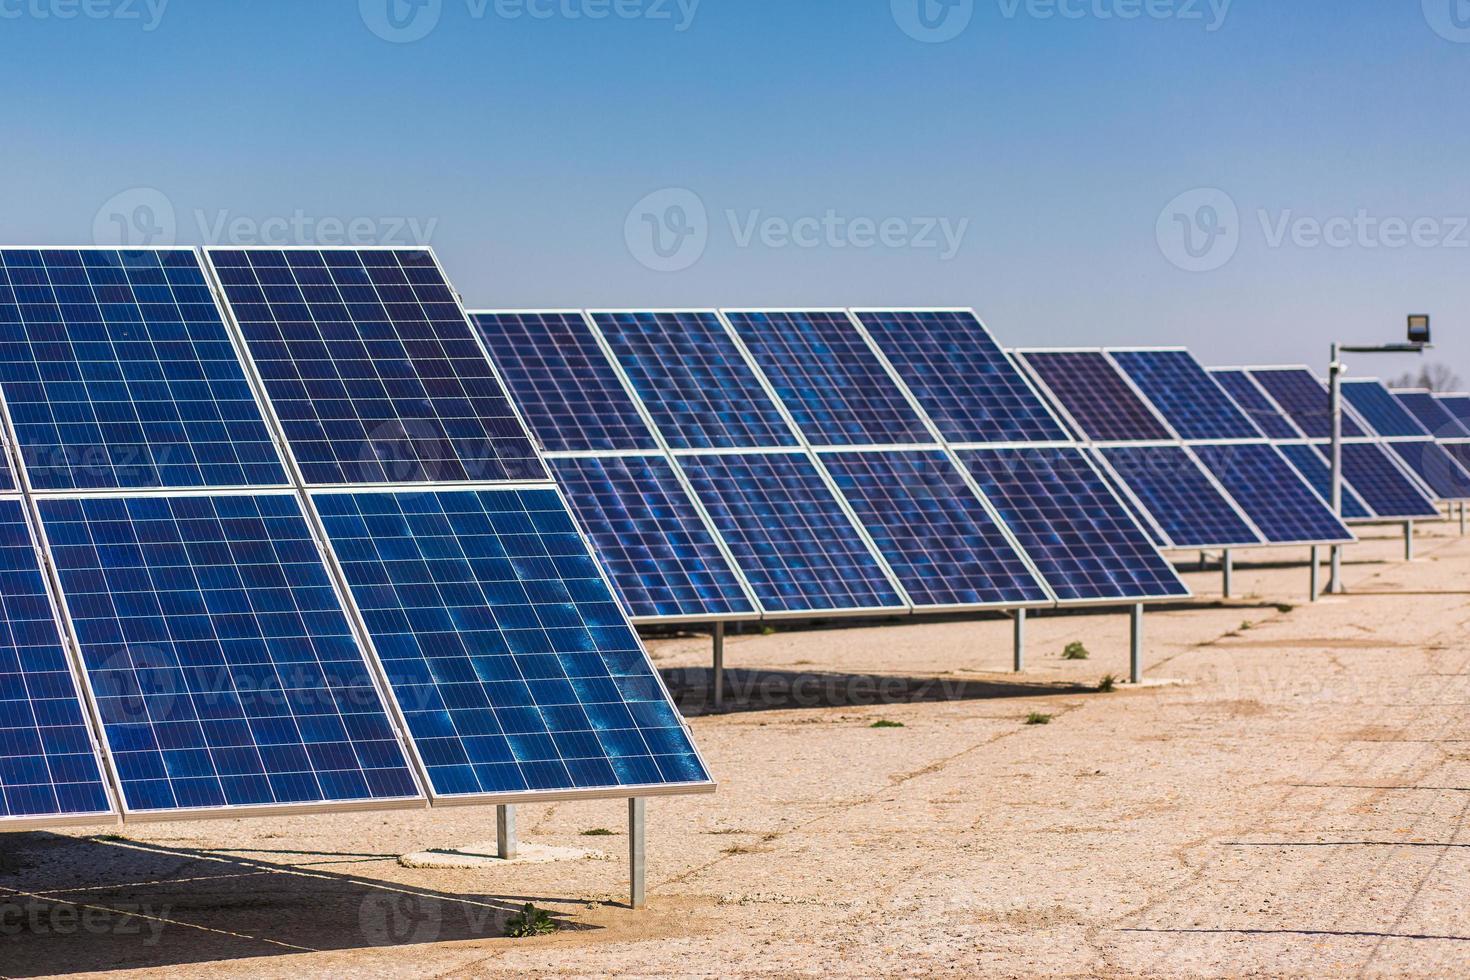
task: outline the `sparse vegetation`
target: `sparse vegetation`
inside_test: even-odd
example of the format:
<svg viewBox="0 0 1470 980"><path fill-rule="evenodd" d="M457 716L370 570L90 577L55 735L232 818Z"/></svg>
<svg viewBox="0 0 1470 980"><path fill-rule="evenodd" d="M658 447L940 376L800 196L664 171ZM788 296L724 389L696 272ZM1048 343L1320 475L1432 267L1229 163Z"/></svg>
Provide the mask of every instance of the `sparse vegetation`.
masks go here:
<svg viewBox="0 0 1470 980"><path fill-rule="evenodd" d="M902 728L906 727L903 723L886 720L878 720L870 725L871 728L878 729L889 729Z"/></svg>
<svg viewBox="0 0 1470 980"><path fill-rule="evenodd" d="M774 626L766 625L761 627L760 631L760 635L765 636L770 636L775 634L777 630Z"/></svg>
<svg viewBox="0 0 1470 980"><path fill-rule="evenodd" d="M595 828L581 831L581 836L593 837L612 836L614 835L613 831L605 828Z"/></svg>
<svg viewBox="0 0 1470 980"><path fill-rule="evenodd" d="M1296 608L1294 605L1285 603L1278 603L1275 607L1279 613L1287 614L1293 612Z"/></svg>
<svg viewBox="0 0 1470 980"><path fill-rule="evenodd" d="M1027 717L1025 724L1029 726L1036 725L1048 725L1053 719L1054 715L1038 712L1031 712Z"/></svg>
<svg viewBox="0 0 1470 980"><path fill-rule="evenodd" d="M1118 682L1117 677L1111 673L1104 676L1100 681L1097 687L1098 693L1113 693L1116 689Z"/></svg>
<svg viewBox="0 0 1470 980"><path fill-rule="evenodd" d="M1062 656L1064 660L1080 661L1090 659L1090 653L1087 649L1084 644L1079 641L1074 641L1065 646Z"/></svg>
<svg viewBox="0 0 1470 980"><path fill-rule="evenodd" d="M1253 625L1249 620L1242 622L1238 632L1245 632L1251 630Z"/></svg>
<svg viewBox="0 0 1470 980"><path fill-rule="evenodd" d="M510 917L507 923L505 933L508 938L525 938L554 933L560 928L546 910L540 909L531 903L526 903L521 912Z"/></svg>

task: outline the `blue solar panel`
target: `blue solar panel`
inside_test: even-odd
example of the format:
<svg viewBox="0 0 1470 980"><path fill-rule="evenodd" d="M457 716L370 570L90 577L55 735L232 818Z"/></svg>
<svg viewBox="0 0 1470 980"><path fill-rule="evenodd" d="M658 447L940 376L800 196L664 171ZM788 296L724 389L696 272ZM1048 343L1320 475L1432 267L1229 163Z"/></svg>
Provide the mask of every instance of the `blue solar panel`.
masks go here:
<svg viewBox="0 0 1470 980"><path fill-rule="evenodd" d="M1108 448L1101 453L1119 477L1138 498L1177 548L1196 548L1242 546L1261 543L1261 539L1182 447L1172 446Z"/></svg>
<svg viewBox="0 0 1470 980"><path fill-rule="evenodd" d="M1279 446L1285 456L1325 502L1331 500L1331 474L1329 464L1317 447L1301 443ZM1344 518L1348 520L1363 520L1373 517L1372 511L1362 500L1348 482L1344 479L1342 491L1342 508Z"/></svg>
<svg viewBox="0 0 1470 980"><path fill-rule="evenodd" d="M695 490L767 612L794 613L905 608L905 604L811 461L802 454L688 456L680 460Z"/></svg>
<svg viewBox="0 0 1470 980"><path fill-rule="evenodd" d="M1215 369L1210 372L1236 403L1269 438L1279 440L1297 439L1303 437L1289 419L1258 386L1246 371L1238 369Z"/></svg>
<svg viewBox="0 0 1470 980"><path fill-rule="evenodd" d="M193 250L129 251L68 249L0 251L0 377L30 481L36 489L93 489L171 487L280 486L289 482L261 411Z"/></svg>
<svg viewBox="0 0 1470 980"><path fill-rule="evenodd" d="M844 312L729 312L725 313L811 444L829 446L930 444L935 441L921 418Z"/></svg>
<svg viewBox="0 0 1470 980"><path fill-rule="evenodd" d="M1382 446L1369 443L1347 443L1342 446L1344 477L1380 519L1404 519L1418 517L1438 517L1438 506L1400 469Z"/></svg>
<svg viewBox="0 0 1470 980"><path fill-rule="evenodd" d="M392 725L295 495L44 499L38 504L128 810L139 811L402 800L420 795Z"/></svg>
<svg viewBox="0 0 1470 980"><path fill-rule="evenodd" d="M1470 430L1470 395L1456 395L1436 395L1437 401L1458 421Z"/></svg>
<svg viewBox="0 0 1470 980"><path fill-rule="evenodd" d="M1175 439L1102 352L1033 351L1023 354L1024 358L1070 416L1082 428L1082 437L1096 441L1170 441Z"/></svg>
<svg viewBox="0 0 1470 980"><path fill-rule="evenodd" d="M675 449L718 449L756 447L795 447L799 442L715 313L594 313L594 318L666 441Z"/></svg>
<svg viewBox="0 0 1470 980"><path fill-rule="evenodd" d="M966 450L958 453L1061 601L1089 601L1181 597L1190 594L1171 565L1165 560L1079 449Z"/></svg>
<svg viewBox="0 0 1470 980"><path fill-rule="evenodd" d="M1272 544L1305 543L1325 543L1353 540L1352 534L1302 479L1275 447L1258 443L1250 444L1195 446L1194 452Z"/></svg>
<svg viewBox="0 0 1470 980"><path fill-rule="evenodd" d="M1368 424L1376 435L1387 438L1410 438L1421 437L1429 434L1416 418L1401 405L1381 382L1374 380L1354 380L1342 382L1343 397Z"/></svg>
<svg viewBox="0 0 1470 980"><path fill-rule="evenodd" d="M709 777L677 712L555 490L321 493L313 496L437 797L500 795L574 788L592 791L657 785L709 783Z"/></svg>
<svg viewBox="0 0 1470 980"><path fill-rule="evenodd" d="M1394 391L1394 395L1402 406L1414 416L1426 430L1437 438L1448 439L1470 437L1470 430L1451 413L1431 391Z"/></svg>
<svg viewBox="0 0 1470 980"><path fill-rule="evenodd" d="M0 609L5 627L0 632L0 825L19 819L101 816L112 812L77 683L70 666L20 501L0 499Z"/></svg>
<svg viewBox="0 0 1470 980"><path fill-rule="evenodd" d="M315 484L546 480L547 475L469 323L432 256L425 250L227 250L211 249L210 256L306 482Z"/></svg>
<svg viewBox="0 0 1470 980"><path fill-rule="evenodd" d="M1153 544L1160 549L1168 548L1172 545L1161 533L1151 519L1125 490L1113 473L1106 466L1100 455L1100 450L1088 449L1091 460L1109 488L1122 503Z"/></svg>
<svg viewBox="0 0 1470 980"><path fill-rule="evenodd" d="M1186 440L1257 439L1263 434L1187 350L1152 350L1148 351L1113 351L1112 356L1136 385L1168 421L1177 434Z"/></svg>
<svg viewBox="0 0 1470 980"><path fill-rule="evenodd" d="M937 450L877 453L848 453L822 456L841 491L917 606L1008 605L1046 602L1050 598L946 454Z"/></svg>
<svg viewBox="0 0 1470 980"><path fill-rule="evenodd" d="M639 618L672 617L707 617L717 619L751 615L756 611L668 461L662 458L638 457L634 458L575 458L550 460L551 468L630 614Z"/></svg>
<svg viewBox="0 0 1470 980"><path fill-rule="evenodd" d="M1305 368L1286 368L1282 369L1252 369L1249 373L1288 414L1293 422L1311 439L1331 438L1330 401L1328 391L1321 381ZM1362 437L1366 434L1345 410L1342 421L1342 433L1345 438Z"/></svg>
<svg viewBox="0 0 1470 980"><path fill-rule="evenodd" d="M1470 443L1458 442L1447 442L1441 444L1447 453L1466 471L1470 473Z"/></svg>
<svg viewBox="0 0 1470 980"><path fill-rule="evenodd" d="M981 443L1065 441L1069 438L1013 363L971 312L863 311L856 315L946 439L954 443Z"/></svg>
<svg viewBox="0 0 1470 980"><path fill-rule="evenodd" d="M657 442L580 313L478 313L472 315L509 390L533 432L547 451L657 450Z"/></svg>
<svg viewBox="0 0 1470 980"><path fill-rule="evenodd" d="M1421 441L1391 441L1386 444L1413 473L1442 501L1456 501L1470 499L1470 476L1455 458L1436 442Z"/></svg>

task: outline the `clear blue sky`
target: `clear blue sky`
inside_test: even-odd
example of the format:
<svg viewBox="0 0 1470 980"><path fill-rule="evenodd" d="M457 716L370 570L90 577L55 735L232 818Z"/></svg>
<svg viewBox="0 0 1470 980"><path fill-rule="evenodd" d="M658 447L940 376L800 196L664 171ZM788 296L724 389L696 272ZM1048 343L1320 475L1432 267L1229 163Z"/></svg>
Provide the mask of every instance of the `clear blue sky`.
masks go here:
<svg viewBox="0 0 1470 980"><path fill-rule="evenodd" d="M1405 312L1436 314L1443 361L1470 376L1470 104L1470 5L1460 0L1234 0L1159 0L971 0L973 11L924 0L930 23L954 39L928 44L913 0L700 0L626 0L429 0L421 11L400 0L239 1L159 0L0 0L0 78L4 87L0 209L7 243L75 243L163 227L170 208L178 242L246 240L260 230L311 241L333 225L281 230L294 217L358 222L393 241L428 237L472 307L974 305L1008 345L1187 343L1209 363L1324 361L1329 339L1398 339ZM697 231L666 272L648 245L649 225ZM1313 239L1312 225L1363 213L1375 223L1365 231L1338 227L1340 248ZM1395 373L1409 363L1357 361L1357 374ZM886 221L890 244L863 248ZM835 232L810 222L832 213ZM1197 257L1180 245L1188 227Z"/></svg>

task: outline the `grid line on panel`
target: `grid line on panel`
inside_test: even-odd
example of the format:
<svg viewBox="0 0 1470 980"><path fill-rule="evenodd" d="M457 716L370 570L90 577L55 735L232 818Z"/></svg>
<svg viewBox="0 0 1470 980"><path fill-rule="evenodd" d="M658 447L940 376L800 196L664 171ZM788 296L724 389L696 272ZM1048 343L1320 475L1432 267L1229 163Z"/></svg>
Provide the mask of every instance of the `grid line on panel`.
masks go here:
<svg viewBox="0 0 1470 980"><path fill-rule="evenodd" d="M1050 351L1032 350L1021 352L1021 357L1052 394L1068 415L1081 429L1080 435L1085 439L1098 442L1177 441L1102 351Z"/></svg>
<svg viewBox="0 0 1470 980"><path fill-rule="evenodd" d="M1151 514L1146 511L1131 489L1121 481L1100 451L1095 448L1087 448L1087 452L1095 467L1109 488L1154 545L1161 550L1173 548L1173 542L1166 537Z"/></svg>
<svg viewBox="0 0 1470 980"><path fill-rule="evenodd" d="M1115 350L1108 353L1179 436L1188 441L1231 440L1261 439L1262 433L1187 350Z"/></svg>
<svg viewBox="0 0 1470 980"><path fill-rule="evenodd" d="M1430 434L1416 418L1401 405L1381 382L1375 380L1349 379L1342 382L1343 397L1369 426L1372 434L1385 438L1420 438Z"/></svg>
<svg viewBox="0 0 1470 980"><path fill-rule="evenodd" d="M1184 448L1176 446L1151 446L1147 447L1114 447L1100 450L1100 454L1125 485L1135 494L1176 548L1200 548L1262 544L1262 538L1236 510L1234 504L1221 492Z"/></svg>
<svg viewBox="0 0 1470 980"><path fill-rule="evenodd" d="M1443 408L1466 429L1470 431L1470 395L1455 393L1457 394L1439 394L1435 396Z"/></svg>
<svg viewBox="0 0 1470 980"><path fill-rule="evenodd" d="M1303 437L1286 414L1257 384L1245 369L1211 369L1210 373L1233 400L1270 439L1277 440L1299 439Z"/></svg>
<svg viewBox="0 0 1470 980"><path fill-rule="evenodd" d="M1441 501L1460 501L1470 499L1470 476L1453 455L1436 442L1420 440L1385 440L1384 445L1393 452L1406 467Z"/></svg>
<svg viewBox="0 0 1470 980"><path fill-rule="evenodd" d="M1384 447L1376 443L1344 443L1342 447L1343 475L1379 518L1398 519L1439 516L1438 506L1393 459ZM1323 447L1324 454L1331 450Z"/></svg>
<svg viewBox="0 0 1470 980"><path fill-rule="evenodd" d="M1470 438L1470 429L1459 420L1428 390L1395 390L1393 394L1400 404L1415 417L1426 430L1437 439Z"/></svg>
<svg viewBox="0 0 1470 980"><path fill-rule="evenodd" d="M708 774L652 666L555 490L533 490L315 493L312 497L436 795L454 797L709 783Z"/></svg>
<svg viewBox="0 0 1470 980"><path fill-rule="evenodd" d="M1270 544L1327 543L1353 540L1352 534L1313 491L1274 446L1258 443L1226 445L1195 445L1192 450L1250 518Z"/></svg>
<svg viewBox="0 0 1470 980"><path fill-rule="evenodd" d="M474 331L428 250L277 249L208 250L209 256L303 479L310 485L452 482L546 482L546 471Z"/></svg>
<svg viewBox="0 0 1470 980"><path fill-rule="evenodd" d="M287 485L288 478L261 409L194 251L181 249L123 251L96 249L0 250L0 380L30 486L37 490L137 489Z"/></svg>
<svg viewBox="0 0 1470 980"><path fill-rule="evenodd" d="M1331 473L1329 463L1316 446L1304 443L1293 443L1278 447L1307 482L1330 507L1331 495ZM1355 521L1373 518L1373 512L1356 492L1349 481L1344 479L1342 487L1342 510L1344 520Z"/></svg>
<svg viewBox="0 0 1470 980"><path fill-rule="evenodd" d="M1326 386L1308 369L1304 368L1286 368L1248 369L1250 375L1290 417L1292 421L1309 439L1330 439L1332 427L1330 408L1330 396ZM1342 434L1344 438L1361 438L1367 434L1345 410L1342 419Z"/></svg>

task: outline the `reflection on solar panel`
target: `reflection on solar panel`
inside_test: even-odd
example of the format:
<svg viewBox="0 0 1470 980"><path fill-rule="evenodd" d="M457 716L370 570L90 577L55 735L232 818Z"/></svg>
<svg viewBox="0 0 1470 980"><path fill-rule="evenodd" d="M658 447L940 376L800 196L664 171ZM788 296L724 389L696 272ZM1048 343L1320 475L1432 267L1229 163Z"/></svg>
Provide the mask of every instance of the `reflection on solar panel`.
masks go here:
<svg viewBox="0 0 1470 980"><path fill-rule="evenodd" d="M553 459L550 465L630 614L636 618L691 618L729 619L752 615L756 611L668 462L660 457Z"/></svg>
<svg viewBox="0 0 1470 980"><path fill-rule="evenodd" d="M1174 446L1107 448L1100 453L1154 518L1176 548L1206 548L1261 544L1261 539L1182 447Z"/></svg>
<svg viewBox="0 0 1470 980"><path fill-rule="evenodd" d="M641 313L596 313L593 317L668 444L676 449L767 447L794 447L799 442L714 312Z"/></svg>
<svg viewBox="0 0 1470 980"><path fill-rule="evenodd" d="M1065 441L1069 438L1013 363L976 318L968 311L931 312L859 311L855 314L946 439L954 443L1003 443Z"/></svg>
<svg viewBox="0 0 1470 980"><path fill-rule="evenodd" d="M1209 372L1238 405L1265 434L1268 438L1282 440L1301 438L1301 434L1289 420L1256 384L1246 371L1238 369L1214 369Z"/></svg>
<svg viewBox="0 0 1470 980"><path fill-rule="evenodd" d="M906 590L918 606L966 606L1047 603L1050 598L945 453L939 450L877 453L847 453L822 456L833 477Z"/></svg>
<svg viewBox="0 0 1470 980"><path fill-rule="evenodd" d="M1470 429L1470 395L1453 394L1436 396L1443 407L1457 420L1463 425Z"/></svg>
<svg viewBox="0 0 1470 980"><path fill-rule="evenodd" d="M593 790L710 782L707 773L651 665L554 490L319 493L313 496L437 797L463 797L564 789Z"/></svg>
<svg viewBox="0 0 1470 980"><path fill-rule="evenodd" d="M1330 399L1326 386L1307 368L1273 368L1269 369L1251 369L1249 373L1286 412L1299 429L1312 439L1325 439L1331 437ZM1345 411L1342 421L1342 433L1345 438L1355 438L1367 435Z"/></svg>
<svg viewBox="0 0 1470 980"><path fill-rule="evenodd" d="M657 443L580 313L477 313L472 316L523 416L547 451L655 450Z"/></svg>
<svg viewBox="0 0 1470 980"><path fill-rule="evenodd" d="M831 446L930 444L934 441L927 428L844 311L726 312L728 318L811 444Z"/></svg>
<svg viewBox="0 0 1470 980"><path fill-rule="evenodd" d="M1193 451L1232 496L1271 543L1329 543L1350 541L1354 536L1297 475L1274 446L1251 444L1195 446Z"/></svg>
<svg viewBox="0 0 1470 980"><path fill-rule="evenodd" d="M1452 442L1441 444L1446 451L1465 471L1470 472L1470 443L1456 443Z"/></svg>
<svg viewBox="0 0 1470 980"><path fill-rule="evenodd" d="M1344 477L1380 519L1403 519L1421 517L1436 517L1439 513L1436 504L1400 470L1382 446L1369 443L1347 443L1342 446Z"/></svg>
<svg viewBox="0 0 1470 980"><path fill-rule="evenodd" d="M1181 597L1189 595L1186 587L1079 450L1039 449L964 450L959 455L1058 597L1064 601L1081 601Z"/></svg>
<svg viewBox="0 0 1470 980"><path fill-rule="evenodd" d="M1046 385L1069 415L1081 428L1083 437L1096 441L1171 441L1173 437L1101 351L1028 351L1023 354L1024 359Z"/></svg>
<svg viewBox="0 0 1470 980"><path fill-rule="evenodd" d="M423 250L327 250L213 249L207 251L307 484L546 480L546 472L432 254Z"/></svg>
<svg viewBox="0 0 1470 980"><path fill-rule="evenodd" d="M810 460L799 454L701 455L680 460L695 490L768 613L807 613L857 610L906 609L906 605Z"/></svg>
<svg viewBox="0 0 1470 980"><path fill-rule="evenodd" d="M1186 440L1247 440L1260 438L1262 434L1187 350L1119 351L1110 352L1112 357L1167 420L1176 433Z"/></svg>
<svg viewBox="0 0 1470 980"><path fill-rule="evenodd" d="M133 812L247 806L407 800L420 796L403 752L295 496L287 495L48 499L38 503L127 809Z"/></svg>
<svg viewBox="0 0 1470 980"><path fill-rule="evenodd" d="M128 251L68 249L38 251L0 249L0 379L32 486L38 489L264 486L287 484L287 475L193 250Z"/></svg>
<svg viewBox="0 0 1470 980"><path fill-rule="evenodd" d="M1331 472L1328 462L1318 448L1308 444L1298 443L1278 447L1324 501L1331 501ZM1348 520L1360 520L1372 518L1374 514L1345 479L1342 488L1342 505L1344 518Z"/></svg>
<svg viewBox="0 0 1470 980"><path fill-rule="evenodd" d="M1381 382L1374 380L1346 380L1342 382L1342 394L1346 400L1368 424L1376 435L1387 438L1408 438L1421 437L1428 434L1422 425L1398 402Z"/></svg>
<svg viewBox="0 0 1470 980"><path fill-rule="evenodd" d="M1470 499L1470 476L1451 454L1436 442L1422 441L1392 441L1385 443L1399 458L1433 493L1440 501L1456 501Z"/></svg>
<svg viewBox="0 0 1470 980"><path fill-rule="evenodd" d="M1400 390L1393 393L1401 405L1408 411L1436 438L1447 439L1470 437L1470 430L1451 414L1449 410L1430 392L1426 390L1404 391Z"/></svg>
<svg viewBox="0 0 1470 980"><path fill-rule="evenodd" d="M6 628L0 632L0 827L15 819L102 816L112 811L76 682L73 676L20 501L0 499L0 608Z"/></svg>

